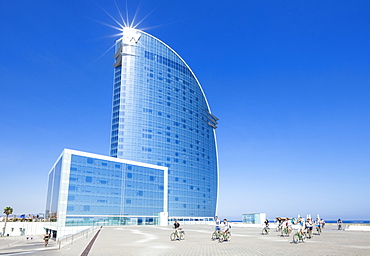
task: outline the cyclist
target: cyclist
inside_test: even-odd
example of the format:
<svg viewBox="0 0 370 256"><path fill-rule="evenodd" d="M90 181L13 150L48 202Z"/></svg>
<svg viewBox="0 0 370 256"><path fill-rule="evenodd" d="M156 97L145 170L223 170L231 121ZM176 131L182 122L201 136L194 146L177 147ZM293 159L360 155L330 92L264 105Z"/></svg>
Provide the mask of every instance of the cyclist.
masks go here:
<svg viewBox="0 0 370 256"><path fill-rule="evenodd" d="M317 218L316 219L315 224L317 232L320 232L321 226L320 220Z"/></svg>
<svg viewBox="0 0 370 256"><path fill-rule="evenodd" d="M268 233L269 227L269 221L266 219L264 222L264 227Z"/></svg>
<svg viewBox="0 0 370 256"><path fill-rule="evenodd" d="M179 229L180 225L181 224L176 221L178 220L175 220L173 226L174 229L177 230Z"/></svg>
<svg viewBox="0 0 370 256"><path fill-rule="evenodd" d="M218 218L218 216L216 216L215 219L214 224L215 222L215 231L219 231L218 232L220 231L220 226L221 222Z"/></svg>
<svg viewBox="0 0 370 256"><path fill-rule="evenodd" d="M298 227L298 232L300 232L302 236L304 236L305 224L304 219L301 217L298 218L299 229Z"/></svg>
<svg viewBox="0 0 370 256"><path fill-rule="evenodd" d="M263 231L262 229L262 234L266 233L267 235L269 232L269 221L266 219L264 222Z"/></svg>
<svg viewBox="0 0 370 256"><path fill-rule="evenodd" d="M323 229L325 225L325 221L322 219L321 218L320 222L322 229Z"/></svg>
<svg viewBox="0 0 370 256"><path fill-rule="evenodd" d="M312 220L309 218L308 218L305 224L307 230L310 235L309 238L311 238L313 226Z"/></svg>
<svg viewBox="0 0 370 256"><path fill-rule="evenodd" d="M283 222L283 219L279 217L277 219L278 224L281 226Z"/></svg>
<svg viewBox="0 0 370 256"><path fill-rule="evenodd" d="M269 221L266 219L264 222L266 228L268 229L269 227Z"/></svg>
<svg viewBox="0 0 370 256"><path fill-rule="evenodd" d="M173 228L176 230L174 232L177 239L181 238L179 236L178 230L179 232L180 229L180 223L177 222L177 220L175 220L173 226Z"/></svg>
<svg viewBox="0 0 370 256"><path fill-rule="evenodd" d="M283 222L281 218L280 217L276 217L275 221L276 227L276 231L278 231L282 230L282 224Z"/></svg>
<svg viewBox="0 0 370 256"><path fill-rule="evenodd" d="M289 235L292 229L291 226L292 228L292 223L290 219L291 218L287 218L283 221L282 226L282 230L286 229L286 234L288 234Z"/></svg>
<svg viewBox="0 0 370 256"><path fill-rule="evenodd" d="M223 224L223 228L222 226L223 230L222 231L226 234L228 234L230 230L231 226L230 228L230 225L227 221L227 219L224 219Z"/></svg>

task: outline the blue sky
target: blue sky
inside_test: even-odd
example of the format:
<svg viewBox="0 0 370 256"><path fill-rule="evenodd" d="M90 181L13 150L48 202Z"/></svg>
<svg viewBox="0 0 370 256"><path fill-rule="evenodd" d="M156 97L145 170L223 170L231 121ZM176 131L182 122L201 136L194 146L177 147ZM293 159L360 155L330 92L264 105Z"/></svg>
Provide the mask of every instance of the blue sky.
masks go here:
<svg viewBox="0 0 370 256"><path fill-rule="evenodd" d="M213 1L203 0L169 1L142 0L127 3L131 19L138 8L137 21L150 14L138 27L167 43L190 65L201 83L214 114L220 119L217 131L220 167L220 191L218 216L240 221L242 213L266 212L268 217L319 214L326 219L370 219L370 100L370 32L370 1L276 1ZM53 1L1 0L0 5L0 75L0 207L12 206L15 214L43 212L45 207L48 172L64 148L68 148L107 155L109 151L111 104L113 72L113 49L109 50L116 38L117 31L103 24L116 25L102 8L118 20L119 15L114 1ZM126 1L116 1L120 10L125 13Z"/></svg>

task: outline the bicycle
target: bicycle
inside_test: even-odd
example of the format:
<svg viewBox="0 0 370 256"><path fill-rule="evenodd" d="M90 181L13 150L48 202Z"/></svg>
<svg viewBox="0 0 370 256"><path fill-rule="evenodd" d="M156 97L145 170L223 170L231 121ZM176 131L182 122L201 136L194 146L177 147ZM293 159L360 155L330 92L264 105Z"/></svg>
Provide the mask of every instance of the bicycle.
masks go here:
<svg viewBox="0 0 370 256"><path fill-rule="evenodd" d="M322 232L322 230L320 226L316 226L317 235L320 235Z"/></svg>
<svg viewBox="0 0 370 256"><path fill-rule="evenodd" d="M225 241L230 241L231 237L231 235L230 231L226 233L227 232L222 231L224 232L221 232L221 234L218 240L219 240L219 243L221 243Z"/></svg>
<svg viewBox="0 0 370 256"><path fill-rule="evenodd" d="M294 233L293 240L293 242L297 244L300 240L303 243L307 242L306 241L306 235L304 231L302 235L302 233L298 231L295 235Z"/></svg>
<svg viewBox="0 0 370 256"><path fill-rule="evenodd" d="M270 228L268 227L264 227L262 230L262 235L268 235L269 233Z"/></svg>
<svg viewBox="0 0 370 256"><path fill-rule="evenodd" d="M304 233L306 234L306 238L311 239L312 237L312 228L308 228L305 230L308 230Z"/></svg>
<svg viewBox="0 0 370 256"><path fill-rule="evenodd" d="M291 233L291 229L288 227L284 227L281 231L281 236L285 237L283 236L289 236Z"/></svg>
<svg viewBox="0 0 370 256"><path fill-rule="evenodd" d="M281 226L280 224L276 226L275 231L277 232L281 232L282 230L282 224Z"/></svg>
<svg viewBox="0 0 370 256"><path fill-rule="evenodd" d="M215 230L212 235L212 239L211 237L212 241L213 241L220 238L221 237L221 233L220 232L222 231L218 230Z"/></svg>
<svg viewBox="0 0 370 256"><path fill-rule="evenodd" d="M178 240L184 240L185 238L185 231L181 230L175 229L175 231L171 233L170 238L171 241Z"/></svg>

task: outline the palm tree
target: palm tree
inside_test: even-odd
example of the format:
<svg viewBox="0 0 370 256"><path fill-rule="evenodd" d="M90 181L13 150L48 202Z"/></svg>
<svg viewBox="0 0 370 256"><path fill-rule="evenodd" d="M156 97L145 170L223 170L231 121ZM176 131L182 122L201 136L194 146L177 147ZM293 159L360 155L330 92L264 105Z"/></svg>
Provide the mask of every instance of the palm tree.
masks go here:
<svg viewBox="0 0 370 256"><path fill-rule="evenodd" d="M9 207L6 207L4 210L4 214L6 214L6 216L5 223L3 229L3 235L5 235L6 225L8 220L8 216L13 213L13 208Z"/></svg>

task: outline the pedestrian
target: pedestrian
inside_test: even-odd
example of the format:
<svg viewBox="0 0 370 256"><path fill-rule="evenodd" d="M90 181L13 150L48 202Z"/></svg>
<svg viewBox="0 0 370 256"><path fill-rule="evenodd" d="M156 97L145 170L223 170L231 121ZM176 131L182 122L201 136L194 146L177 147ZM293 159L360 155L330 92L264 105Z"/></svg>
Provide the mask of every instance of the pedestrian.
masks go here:
<svg viewBox="0 0 370 256"><path fill-rule="evenodd" d="M50 237L48 233L45 234L43 240L44 238L44 242L45 248L48 244L48 242Z"/></svg>
<svg viewBox="0 0 370 256"><path fill-rule="evenodd" d="M337 222L338 228L338 230L341 230L342 228L342 220L339 218Z"/></svg>

